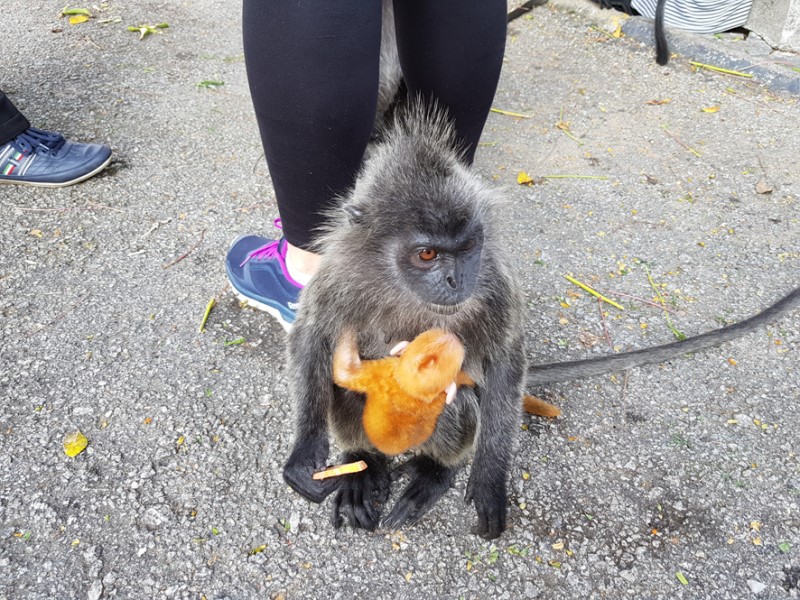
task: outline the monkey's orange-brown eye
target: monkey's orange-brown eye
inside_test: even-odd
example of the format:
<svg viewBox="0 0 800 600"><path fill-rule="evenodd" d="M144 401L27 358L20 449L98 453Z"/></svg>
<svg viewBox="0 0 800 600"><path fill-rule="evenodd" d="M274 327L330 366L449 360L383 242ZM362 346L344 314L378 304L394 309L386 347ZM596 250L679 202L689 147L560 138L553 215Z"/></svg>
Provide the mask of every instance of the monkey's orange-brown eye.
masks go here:
<svg viewBox="0 0 800 600"><path fill-rule="evenodd" d="M420 259L427 262L433 260L438 256L438 252L432 248L424 248L419 254Z"/></svg>

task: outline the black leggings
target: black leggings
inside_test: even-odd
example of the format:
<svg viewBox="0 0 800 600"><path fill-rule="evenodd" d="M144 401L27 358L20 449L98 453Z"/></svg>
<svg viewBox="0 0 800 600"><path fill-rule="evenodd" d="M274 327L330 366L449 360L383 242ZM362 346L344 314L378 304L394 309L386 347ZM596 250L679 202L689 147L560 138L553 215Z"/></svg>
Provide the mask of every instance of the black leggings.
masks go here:
<svg viewBox="0 0 800 600"><path fill-rule="evenodd" d="M246 65L255 111L282 221L284 235L291 244L307 248L331 201L353 184L372 131L377 101L381 20L381 0L244 0L243 28ZM410 94L436 98L448 110L471 162L491 105L501 68L506 36L506 0L394 0L395 20L401 68Z"/></svg>
<svg viewBox="0 0 800 600"><path fill-rule="evenodd" d="M30 125L27 120L10 101L0 89L0 147L27 129Z"/></svg>

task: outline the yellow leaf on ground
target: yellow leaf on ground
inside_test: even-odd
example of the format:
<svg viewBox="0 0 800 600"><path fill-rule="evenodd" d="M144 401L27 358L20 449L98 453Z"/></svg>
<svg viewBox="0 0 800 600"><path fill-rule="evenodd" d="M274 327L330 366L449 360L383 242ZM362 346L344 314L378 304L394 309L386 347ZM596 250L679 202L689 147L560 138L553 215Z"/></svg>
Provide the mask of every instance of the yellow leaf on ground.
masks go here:
<svg viewBox="0 0 800 600"><path fill-rule="evenodd" d="M706 113L715 113L719 111L720 110L720 106L719 105L715 105L715 106L706 107L702 108L702 111Z"/></svg>
<svg viewBox="0 0 800 600"><path fill-rule="evenodd" d="M248 553L249 556L254 556L262 552L267 548L267 544L263 544L261 545L256 547L250 550Z"/></svg>
<svg viewBox="0 0 800 600"><path fill-rule="evenodd" d="M521 185L530 185L534 183L534 180L527 173L520 171L517 177L517 183Z"/></svg>
<svg viewBox="0 0 800 600"><path fill-rule="evenodd" d="M86 15L81 14L79 15L74 15L69 18L69 23L72 25L79 24L87 21L90 20L90 17Z"/></svg>
<svg viewBox="0 0 800 600"><path fill-rule="evenodd" d="M65 454L70 457L74 457L81 453L88 445L88 438L79 431L68 434L64 439L63 446Z"/></svg>

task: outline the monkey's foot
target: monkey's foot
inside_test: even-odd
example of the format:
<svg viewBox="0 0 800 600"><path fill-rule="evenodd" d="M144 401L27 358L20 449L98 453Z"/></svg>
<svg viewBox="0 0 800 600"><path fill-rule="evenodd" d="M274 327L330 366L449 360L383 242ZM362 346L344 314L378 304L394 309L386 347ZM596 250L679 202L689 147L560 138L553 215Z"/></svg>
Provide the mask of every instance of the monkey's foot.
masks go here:
<svg viewBox="0 0 800 600"><path fill-rule="evenodd" d="M405 474L410 475L411 481L405 489L397 502L383 521L384 526L394 529L417 522L447 491L452 485L457 469L452 467L446 467L425 456L416 456L392 471L392 479L396 479Z"/></svg>
<svg viewBox="0 0 800 600"><path fill-rule="evenodd" d="M342 462L354 462L363 459L367 464L367 469L358 473L342 476L339 480L339 486L334 501L332 520L334 527L338 528L342 526L345 518L352 527L365 529L371 531L375 530L380 520L380 509L388 498L390 489L390 480L386 465L386 459L381 455L365 453L349 452L343 455Z"/></svg>

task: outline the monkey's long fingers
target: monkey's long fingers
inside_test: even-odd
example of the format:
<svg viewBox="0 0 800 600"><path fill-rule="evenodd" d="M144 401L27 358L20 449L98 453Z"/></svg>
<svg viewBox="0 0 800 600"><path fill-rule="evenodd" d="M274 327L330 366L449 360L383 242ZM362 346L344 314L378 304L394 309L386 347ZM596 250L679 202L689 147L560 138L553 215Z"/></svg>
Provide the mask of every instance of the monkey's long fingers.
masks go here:
<svg viewBox="0 0 800 600"><path fill-rule="evenodd" d="M331 516L331 522L334 528L339 529L344 523L341 514L341 505L343 493L342 490L338 491L333 500L333 508Z"/></svg>
<svg viewBox="0 0 800 600"><path fill-rule="evenodd" d="M392 482L396 481L402 477L407 475L413 478L416 475L417 471L415 463L413 459L412 459L403 463L391 470L390 474L390 478Z"/></svg>
<svg viewBox="0 0 800 600"><path fill-rule="evenodd" d="M285 481L296 491L309 500L317 503L321 502L338 487L338 482L335 478L319 481L312 480L313 473L323 467L328 455L327 441L311 440L304 440L296 444L284 467L283 474Z"/></svg>
<svg viewBox="0 0 800 600"><path fill-rule="evenodd" d="M485 488L481 487L473 494L478 518L478 524L472 529L473 533L487 540L499 537L505 529L507 514L507 500L505 492L505 486L496 486L501 489Z"/></svg>
<svg viewBox="0 0 800 600"><path fill-rule="evenodd" d="M366 529L371 531L375 529L379 521L379 514L377 509L371 501L373 485L368 475L352 475L347 478L351 479L345 483L335 499L333 521L334 527L340 527L343 523L342 514L352 527Z"/></svg>
<svg viewBox="0 0 800 600"><path fill-rule="evenodd" d="M403 472L413 473L411 482L406 488L398 501L382 523L389 528L397 528L414 523L424 516L428 511L451 486L455 475L456 469L445 467L424 456L419 456L409 461L402 466Z"/></svg>
<svg viewBox="0 0 800 600"><path fill-rule="evenodd" d="M417 479L409 485L388 515L383 519L383 525L389 528L394 529L413 524L420 520L449 488L449 484L430 487L427 479Z"/></svg>

